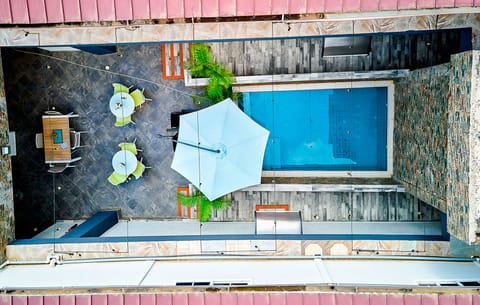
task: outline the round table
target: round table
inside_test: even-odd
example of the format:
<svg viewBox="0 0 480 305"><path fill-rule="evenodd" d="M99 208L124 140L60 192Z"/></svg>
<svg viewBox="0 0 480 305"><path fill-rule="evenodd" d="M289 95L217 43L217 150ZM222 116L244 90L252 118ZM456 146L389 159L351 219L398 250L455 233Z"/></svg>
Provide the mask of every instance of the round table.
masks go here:
<svg viewBox="0 0 480 305"><path fill-rule="evenodd" d="M114 169L116 172L125 175L131 175L136 168L137 164L137 159L135 155L131 152L126 150L120 150L113 156L112 161L112 165Z"/></svg>
<svg viewBox="0 0 480 305"><path fill-rule="evenodd" d="M111 112L116 116L119 117L126 117L130 115L134 112L134 101L131 95L127 93L122 92L114 94L111 98L109 104Z"/></svg>

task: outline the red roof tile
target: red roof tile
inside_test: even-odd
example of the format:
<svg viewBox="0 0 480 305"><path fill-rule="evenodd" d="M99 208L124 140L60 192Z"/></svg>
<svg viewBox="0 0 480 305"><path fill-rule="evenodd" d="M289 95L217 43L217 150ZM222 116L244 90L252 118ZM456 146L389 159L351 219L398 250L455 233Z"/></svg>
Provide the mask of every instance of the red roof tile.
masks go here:
<svg viewBox="0 0 480 305"><path fill-rule="evenodd" d="M91 298L91 305L107 305L107 295L92 295Z"/></svg>
<svg viewBox="0 0 480 305"><path fill-rule="evenodd" d="M288 10L290 14L303 14L307 13L306 6L306 4L307 0L291 0L289 1L288 1ZM275 10L274 6L273 5L273 0L272 2L272 11ZM280 8L285 7L287 7L287 6L280 6ZM278 10L278 6L276 9L277 10Z"/></svg>
<svg viewBox="0 0 480 305"><path fill-rule="evenodd" d="M28 296L28 304L33 305L43 305L43 297L41 296Z"/></svg>
<svg viewBox="0 0 480 305"><path fill-rule="evenodd" d="M167 13L167 17L170 18L180 18L184 17L184 1L174 0L167 0L166 3Z"/></svg>
<svg viewBox="0 0 480 305"><path fill-rule="evenodd" d="M60 303L60 305L75 305L75 296L73 295L61 295L59 299Z"/></svg>
<svg viewBox="0 0 480 305"><path fill-rule="evenodd" d="M184 3L185 15L188 19L189 18L202 15L202 13L201 9L202 9L200 0L185 0ZM226 9L225 7L222 9Z"/></svg>
<svg viewBox="0 0 480 305"><path fill-rule="evenodd" d="M96 0L80 0L80 10L81 20L86 22L97 21L98 21L99 18L98 13L97 4Z"/></svg>
<svg viewBox="0 0 480 305"><path fill-rule="evenodd" d="M153 294L141 294L140 297L140 304L145 305L155 305L156 303L155 299L155 295Z"/></svg>
<svg viewBox="0 0 480 305"><path fill-rule="evenodd" d="M378 305L474 305L480 305L480 295L460 294L456 295L450 294L432 294L414 295L372 293L321 293L311 292L307 293L299 292L260 292L256 293L246 292L231 293L225 292L195 292L191 293L177 292L173 293L149 294L128 294L90 295L86 294L78 295L34 295L30 296L22 295L0 295L0 305L36 305L40 304L49 305L151 305L159 304L164 305L280 305L359 305L363 304Z"/></svg>
<svg viewBox="0 0 480 305"><path fill-rule="evenodd" d="M69 20L71 22L78 22L82 21L80 6L80 2L78 1L64 1L63 4L63 8L64 16L65 20Z"/></svg>
<svg viewBox="0 0 480 305"><path fill-rule="evenodd" d="M14 23L19 24L26 23L30 23L29 12L27 2L26 0L18 0L10 2L11 18L12 19ZM35 14L38 12L33 12L31 13ZM1 0L4 1L9 1L7 0Z"/></svg>
<svg viewBox="0 0 480 305"><path fill-rule="evenodd" d="M47 22L47 18L45 6L45 2L42 0L28 0L28 7L30 19L31 24L32 23L45 23Z"/></svg>
<svg viewBox="0 0 480 305"><path fill-rule="evenodd" d="M167 18L166 0L150 0L150 15L152 19L162 19Z"/></svg>
<svg viewBox="0 0 480 305"><path fill-rule="evenodd" d="M89 295L76 295L75 298L75 305L91 305L91 296Z"/></svg>
<svg viewBox="0 0 480 305"><path fill-rule="evenodd" d="M404 304L404 300L403 295L398 295L398 294L396 295L387 295L386 302L387 305L400 305Z"/></svg>
<svg viewBox="0 0 480 305"><path fill-rule="evenodd" d="M359 12L361 9L361 1L359 0L343 0L343 4L342 8L343 12Z"/></svg>
<svg viewBox="0 0 480 305"><path fill-rule="evenodd" d="M116 17L117 20L132 20L133 18L132 9L132 5L131 1L119 0L115 0L114 4ZM143 8L144 11L145 9L148 13L148 6L147 8Z"/></svg>
<svg viewBox="0 0 480 305"><path fill-rule="evenodd" d="M63 4L61 0L43 0L45 1L45 5L47 17L49 23L60 23L64 22ZM33 15L37 14L35 13L36 14L31 14L31 18L30 19L32 20ZM33 21L30 22L33 23Z"/></svg>
<svg viewBox="0 0 480 305"><path fill-rule="evenodd" d="M208 17L254 16L265 15L328 13L359 12L390 10L402 10L459 7L480 6L480 0L341 0L239 0L235 1L229 0L0 0L0 24L30 24L103 21L116 21L142 19L154 19L175 18Z"/></svg>

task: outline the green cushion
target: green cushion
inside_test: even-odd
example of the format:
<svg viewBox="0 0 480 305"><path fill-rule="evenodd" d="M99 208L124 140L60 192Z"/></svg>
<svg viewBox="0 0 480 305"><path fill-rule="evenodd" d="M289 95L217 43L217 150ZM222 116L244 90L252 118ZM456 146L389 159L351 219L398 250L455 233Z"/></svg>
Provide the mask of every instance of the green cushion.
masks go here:
<svg viewBox="0 0 480 305"><path fill-rule="evenodd" d="M145 169L145 165L139 161L137 161L137 166L132 175L134 175L136 179L138 179L142 176Z"/></svg>
<svg viewBox="0 0 480 305"><path fill-rule="evenodd" d="M122 150L126 150L131 152L136 155L137 155L137 149L135 143L131 143L123 142L118 145Z"/></svg>
<svg viewBox="0 0 480 305"><path fill-rule="evenodd" d="M128 177L128 175L124 175L116 172L115 171L108 177L108 181L113 185L118 185L124 182L125 182Z"/></svg>
<svg viewBox="0 0 480 305"><path fill-rule="evenodd" d="M138 89L137 89L130 93L134 101L135 107L137 107L141 105L145 102L145 98L142 92Z"/></svg>
<svg viewBox="0 0 480 305"><path fill-rule="evenodd" d="M114 89L114 94L121 93L119 92L129 93L129 88L122 84L118 83L113 83L112 85Z"/></svg>
<svg viewBox="0 0 480 305"><path fill-rule="evenodd" d="M116 119L115 126L119 127L124 126L132 122L131 116L128 116L124 117L116 117Z"/></svg>

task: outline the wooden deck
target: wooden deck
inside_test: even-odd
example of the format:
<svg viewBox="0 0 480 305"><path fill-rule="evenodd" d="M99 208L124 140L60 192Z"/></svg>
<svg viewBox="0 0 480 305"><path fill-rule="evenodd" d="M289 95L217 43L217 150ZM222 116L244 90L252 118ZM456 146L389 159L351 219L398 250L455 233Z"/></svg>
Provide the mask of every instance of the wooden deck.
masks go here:
<svg viewBox="0 0 480 305"><path fill-rule="evenodd" d="M288 205L290 211L301 211L303 221L421 221L440 220L439 211L407 193L394 192L277 192L264 191L260 192L237 191L233 195L232 207L224 211L214 211L211 221L254 221L254 213L256 205Z"/></svg>
<svg viewBox="0 0 480 305"><path fill-rule="evenodd" d="M323 56L324 37L294 39L233 41L213 43L209 43L216 60L226 66L236 76L268 75L275 74L311 73L350 71L373 71L397 69L408 69L412 70L442 63L449 62L451 54L459 52L460 48L461 31L457 30L416 34L396 34L371 36L369 56L349 56L327 57Z"/></svg>

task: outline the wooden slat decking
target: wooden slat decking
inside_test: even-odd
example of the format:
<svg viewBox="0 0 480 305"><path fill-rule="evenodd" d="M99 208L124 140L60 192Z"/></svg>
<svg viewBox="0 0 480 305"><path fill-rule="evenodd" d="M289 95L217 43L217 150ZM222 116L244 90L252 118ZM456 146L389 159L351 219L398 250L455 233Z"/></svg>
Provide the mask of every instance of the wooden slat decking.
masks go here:
<svg viewBox="0 0 480 305"><path fill-rule="evenodd" d="M371 36L371 50L369 56L357 56L323 57L323 51L324 37L313 38L271 40L257 40L209 43L216 61L226 66L236 76L243 76L281 74L310 73L355 71L373 71L403 69L408 69L412 70L442 63L449 62L451 54L459 52L461 35L459 30L414 34L396 34Z"/></svg>
<svg viewBox="0 0 480 305"><path fill-rule="evenodd" d="M440 220L440 215L438 211L416 198L407 193L393 192L287 192L279 191L275 192L265 191L260 192L238 191L233 193L233 202L231 207L224 211L214 211L211 221L254 221L255 205L266 205L285 204L289 206L289 211L302 211L302 220L307 221L421 221Z"/></svg>

